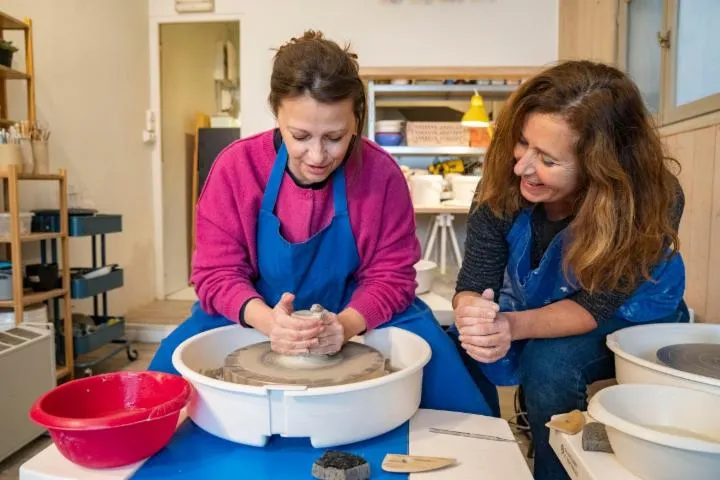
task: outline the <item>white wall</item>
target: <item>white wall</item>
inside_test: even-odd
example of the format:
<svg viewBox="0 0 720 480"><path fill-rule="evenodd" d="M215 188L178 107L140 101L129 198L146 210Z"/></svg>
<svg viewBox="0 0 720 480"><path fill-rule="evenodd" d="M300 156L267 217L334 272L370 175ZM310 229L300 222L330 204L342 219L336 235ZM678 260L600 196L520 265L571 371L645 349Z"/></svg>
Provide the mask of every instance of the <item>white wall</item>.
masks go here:
<svg viewBox="0 0 720 480"><path fill-rule="evenodd" d="M239 37L238 23L213 22L209 23L189 23L165 24L160 27L161 53L161 74L163 185L163 218L164 294L170 294L188 286L190 208L191 194L190 187L193 150L187 151L186 134L194 134L194 122L197 114L213 115L216 109L216 97L214 77L216 45L218 41L232 40L237 52Z"/></svg>
<svg viewBox="0 0 720 480"><path fill-rule="evenodd" d="M69 183L86 199L102 212L123 214L124 232L107 236L108 261L125 267L125 287L109 294L110 314L124 314L126 310L151 301L154 275L153 224L151 205L151 174L150 151L142 142L141 136L149 94L147 0L1 0L0 9L17 18L29 17L33 20L36 81L37 118L51 126L50 150L51 168L67 168ZM71 239L70 258L73 266L90 266L90 246L89 238ZM23 182L20 186L39 192L34 196L22 195L22 207L50 206L48 185L36 186ZM11 100L11 115L25 118L24 89L15 82L9 82L8 95ZM78 310L86 310L92 300L76 301ZM16 67L25 68L19 61Z"/></svg>
<svg viewBox="0 0 720 480"><path fill-rule="evenodd" d="M557 59L558 0L467 0L455 3L437 2L430 4L417 4L407 1L398 5L378 0L215 0L215 14L241 14L240 70L242 135L246 136L273 126L274 120L267 106L273 49L308 28L321 29L331 38L340 42L351 41L362 66L501 66L505 65L528 66L542 65ZM150 17L171 19L181 15L175 13L173 0L150 0Z"/></svg>

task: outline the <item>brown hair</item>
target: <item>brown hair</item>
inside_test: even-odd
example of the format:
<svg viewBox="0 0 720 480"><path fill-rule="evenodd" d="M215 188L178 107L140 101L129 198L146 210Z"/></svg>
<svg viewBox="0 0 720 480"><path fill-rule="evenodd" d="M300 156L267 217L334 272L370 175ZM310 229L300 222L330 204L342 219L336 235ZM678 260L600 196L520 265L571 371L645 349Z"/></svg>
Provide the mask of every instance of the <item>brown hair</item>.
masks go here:
<svg viewBox="0 0 720 480"><path fill-rule="evenodd" d="M630 292L642 278L650 279L650 271L668 252L673 254L678 251L679 241L670 214L677 195L677 180L669 167L670 163L680 167L676 160L665 155L662 144L636 85L622 72L607 65L585 61L568 61L541 72L520 86L498 117L493 140L487 152L482 180L477 201L485 204L498 216L510 216L527 205L520 192L518 179L513 172L514 162L513 150L520 137L527 116L532 113L560 114L579 137L574 150L579 163L580 183L574 206L575 217L569 225L569 241L565 246L563 269L567 278L570 270L580 287L590 290L609 289Z"/></svg>
<svg viewBox="0 0 720 480"><path fill-rule="evenodd" d="M275 116L283 99L308 94L314 99L323 103L331 103L352 98L354 112L357 123L357 138L362 135L366 114L366 98L365 89L359 74L359 67L356 55L349 50L349 46L342 48L336 43L325 38L320 31L307 30L301 38L293 38L277 50L274 60L269 98L269 102ZM355 146L362 144L356 140Z"/></svg>

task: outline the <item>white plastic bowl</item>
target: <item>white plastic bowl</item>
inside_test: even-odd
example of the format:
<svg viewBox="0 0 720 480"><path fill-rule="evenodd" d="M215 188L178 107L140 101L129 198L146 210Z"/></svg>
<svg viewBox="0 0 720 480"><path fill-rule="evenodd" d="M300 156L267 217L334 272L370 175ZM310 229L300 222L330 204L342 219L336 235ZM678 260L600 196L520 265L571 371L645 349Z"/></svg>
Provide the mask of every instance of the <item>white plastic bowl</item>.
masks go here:
<svg viewBox="0 0 720 480"><path fill-rule="evenodd" d="M672 323L670 324L652 324L633 326L617 331L607 336L607 346L615 355L616 380L620 384L636 383L670 385L696 389L720 395L720 380L686 372L669 367L659 362L657 355L658 349L669 345L681 343L720 343L720 324L686 323L682 324Z"/></svg>
<svg viewBox="0 0 720 480"><path fill-rule="evenodd" d="M276 434L286 437L309 437L313 447L329 447L357 442L383 434L403 424L418 410L420 402L423 368L431 358L431 349L426 341L413 333L394 327L379 328L353 340L373 346L380 351L398 371L382 377L346 385L325 387L283 386L259 387L224 382L199 374L199 370L217 368L222 365L227 354L241 347L268 340L260 331L233 326L214 329L197 335L183 342L175 351L172 358L174 368L196 388L188 407L188 414L197 425L209 433L229 441L256 446L264 446L270 436Z"/></svg>
<svg viewBox="0 0 720 480"><path fill-rule="evenodd" d="M599 422L605 424L611 446L619 463L636 476L645 480L717 480L720 476L720 414L720 396L697 390L661 385L639 384L623 384L605 388L592 397L588 407L588 414ZM709 437L718 441L710 441L678 434L676 428Z"/></svg>
<svg viewBox="0 0 720 480"><path fill-rule="evenodd" d="M437 263L426 260L421 260L414 265L416 272L416 277L417 285L415 293L418 295L429 292L431 290L434 280L434 271L437 267Z"/></svg>

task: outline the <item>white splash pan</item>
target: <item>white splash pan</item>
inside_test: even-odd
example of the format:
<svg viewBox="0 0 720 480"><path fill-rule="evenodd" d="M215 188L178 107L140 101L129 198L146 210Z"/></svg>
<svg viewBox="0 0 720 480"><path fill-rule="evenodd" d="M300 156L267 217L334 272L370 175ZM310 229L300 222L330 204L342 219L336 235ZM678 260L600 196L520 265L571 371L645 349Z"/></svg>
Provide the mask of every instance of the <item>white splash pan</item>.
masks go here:
<svg viewBox="0 0 720 480"><path fill-rule="evenodd" d="M668 345L683 343L720 343L720 324L684 323L671 323L669 324L652 324L633 326L617 331L607 336L607 346L615 355L616 379L619 384L633 383L666 385L697 389L720 395L720 380L675 369L662 364L657 358L657 350Z"/></svg>
<svg viewBox="0 0 720 480"><path fill-rule="evenodd" d="M233 442L255 446L264 446L270 436L276 434L286 437L309 437L312 445L317 448L348 444L381 435L403 424L418 410L420 402L423 368L431 358L431 349L426 341L413 333L394 327L377 329L352 340L370 345L380 351L398 371L382 377L346 385L310 388L292 385L263 387L240 385L213 379L197 373L198 370L216 368L222 365L226 356L237 348L269 340L266 336L255 330L232 325L211 330L189 338L178 346L172 357L173 365L183 377L193 384L195 391L188 406L188 414L199 427L211 434Z"/></svg>
<svg viewBox="0 0 720 480"><path fill-rule="evenodd" d="M714 414L720 410L720 396L697 390L673 386L644 384L622 384L608 387L598 392L589 402L588 413L599 422L605 424L609 440L618 462L637 477L650 480L717 480L720 476L720 443L709 439L720 439L720 416ZM677 429L702 435L708 439L678 434Z"/></svg>

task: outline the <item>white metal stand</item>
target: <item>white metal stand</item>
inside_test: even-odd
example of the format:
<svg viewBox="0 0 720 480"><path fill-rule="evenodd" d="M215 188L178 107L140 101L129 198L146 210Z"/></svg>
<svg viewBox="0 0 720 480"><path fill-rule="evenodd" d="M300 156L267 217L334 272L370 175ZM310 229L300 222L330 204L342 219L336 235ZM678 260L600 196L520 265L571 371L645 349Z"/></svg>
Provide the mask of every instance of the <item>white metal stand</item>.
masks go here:
<svg viewBox="0 0 720 480"><path fill-rule="evenodd" d="M446 272L447 242L447 238L449 234L458 267L462 266L462 258L457 238L455 234L453 222L455 217L451 214L446 213L442 213L435 216L433 225L423 259L429 260L433 252L437 236L438 230L440 230L440 256L439 260L440 264L440 271L443 276Z"/></svg>

